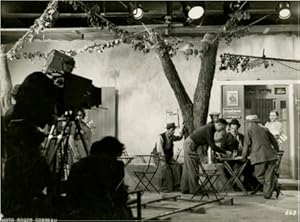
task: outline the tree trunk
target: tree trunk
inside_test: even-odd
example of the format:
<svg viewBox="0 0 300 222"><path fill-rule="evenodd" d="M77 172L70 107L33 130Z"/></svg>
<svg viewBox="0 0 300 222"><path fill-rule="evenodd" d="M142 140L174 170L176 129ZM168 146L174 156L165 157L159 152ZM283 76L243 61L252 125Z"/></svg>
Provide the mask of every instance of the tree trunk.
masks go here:
<svg viewBox="0 0 300 222"><path fill-rule="evenodd" d="M218 41L213 41L216 35L212 34L206 34L202 42L203 45L208 47L208 49L201 57L201 66L195 93L194 96L193 115L194 119L193 122L194 130L205 124L207 119L211 90L213 82L215 71L216 60L218 45Z"/></svg>
<svg viewBox="0 0 300 222"><path fill-rule="evenodd" d="M7 57L5 54L5 46L3 45L1 45L0 58L0 75L1 95L0 93L1 101L1 115L4 115L6 111L10 108L12 104L11 99L12 83L10 73L8 68Z"/></svg>
<svg viewBox="0 0 300 222"><path fill-rule="evenodd" d="M186 131L185 134L189 135L193 130L193 106L192 102L187 93L181 81L173 62L170 57L168 53L166 53L162 54L162 53L158 51L157 53L160 59L165 74L174 92L180 107L183 117L185 124Z"/></svg>

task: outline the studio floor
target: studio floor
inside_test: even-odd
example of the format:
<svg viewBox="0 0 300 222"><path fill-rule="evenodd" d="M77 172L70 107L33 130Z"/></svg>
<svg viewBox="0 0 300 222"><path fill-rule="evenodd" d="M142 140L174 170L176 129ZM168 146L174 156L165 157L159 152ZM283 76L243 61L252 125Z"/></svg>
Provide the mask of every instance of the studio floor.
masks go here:
<svg viewBox="0 0 300 222"><path fill-rule="evenodd" d="M295 190L282 190L282 193L278 199L272 199L268 200L263 198L262 193L258 193L255 195L250 195L246 196L241 192L232 192L221 195L227 200L233 198L233 205L228 204L224 205L221 205L217 202L212 203L198 207L191 210L178 213L163 217L158 220L163 221L203 221L207 222L211 221L230 222L240 221L251 222L266 222L270 221L274 222L281 221L299 221L299 191ZM174 195L179 194L180 198L176 200L169 200L147 204L145 208L142 208L142 219L151 218L164 213L176 210L177 209L187 207L198 203L196 202L187 202L180 199L190 199L191 195L187 194L175 193L161 194L145 192L142 198L142 202L159 198L163 196ZM202 202L204 201L208 201L207 197L205 197ZM210 200L215 199L211 195ZM194 199L199 199L199 197L195 197ZM135 214L135 209L132 210Z"/></svg>

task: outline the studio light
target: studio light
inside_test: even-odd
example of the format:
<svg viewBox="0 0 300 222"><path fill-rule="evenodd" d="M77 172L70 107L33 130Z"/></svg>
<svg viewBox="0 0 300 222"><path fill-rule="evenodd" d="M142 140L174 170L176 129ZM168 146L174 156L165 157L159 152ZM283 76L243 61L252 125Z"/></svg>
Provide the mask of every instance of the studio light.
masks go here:
<svg viewBox="0 0 300 222"><path fill-rule="evenodd" d="M187 2L185 3L184 4L184 13L189 19L194 20L200 19L204 14L205 13L205 9L203 3L195 2Z"/></svg>
<svg viewBox="0 0 300 222"><path fill-rule="evenodd" d="M201 6L193 6L195 7L191 7L188 12L188 17L193 20L194 20L198 19L202 17L205 11L203 7Z"/></svg>
<svg viewBox="0 0 300 222"><path fill-rule="evenodd" d="M144 14L144 10L139 6L134 8L133 7L132 14L133 18L137 20L138 20L142 19Z"/></svg>
<svg viewBox="0 0 300 222"><path fill-rule="evenodd" d="M289 2L280 2L278 6L278 12L279 18L285 20L283 19L287 19L290 18L291 14L290 6Z"/></svg>

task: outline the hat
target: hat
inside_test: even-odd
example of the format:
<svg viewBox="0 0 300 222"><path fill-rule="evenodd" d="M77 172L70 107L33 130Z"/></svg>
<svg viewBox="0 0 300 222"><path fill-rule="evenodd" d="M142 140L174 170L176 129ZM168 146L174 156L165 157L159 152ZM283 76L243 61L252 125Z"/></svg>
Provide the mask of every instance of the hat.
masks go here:
<svg viewBox="0 0 300 222"><path fill-rule="evenodd" d="M249 122L260 122L261 121L258 117L258 115L247 115L246 117L246 121Z"/></svg>
<svg viewBox="0 0 300 222"><path fill-rule="evenodd" d="M175 129L176 127L175 123L173 122L171 123L167 123L166 128L167 129L173 129L171 128Z"/></svg>
<svg viewBox="0 0 300 222"><path fill-rule="evenodd" d="M231 125L237 125L239 128L241 125L237 119L232 119L230 123L228 124Z"/></svg>
<svg viewBox="0 0 300 222"><path fill-rule="evenodd" d="M213 116L219 116L220 114L220 112L212 112L208 115Z"/></svg>
<svg viewBox="0 0 300 222"><path fill-rule="evenodd" d="M229 124L228 123L225 119L221 118L217 120L216 123L221 123L225 125Z"/></svg>

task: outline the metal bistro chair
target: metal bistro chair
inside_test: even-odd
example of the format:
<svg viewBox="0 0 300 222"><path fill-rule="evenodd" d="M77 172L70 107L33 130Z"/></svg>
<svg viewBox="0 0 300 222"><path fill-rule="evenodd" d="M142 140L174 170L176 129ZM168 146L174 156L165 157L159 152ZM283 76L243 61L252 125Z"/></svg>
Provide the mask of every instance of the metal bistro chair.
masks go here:
<svg viewBox="0 0 300 222"><path fill-rule="evenodd" d="M211 191L216 198L217 200L219 197L219 193L215 187L214 186L215 183L221 174L220 174L218 169L217 168L217 167L210 169L205 169L200 160L199 165L200 169L200 173L198 174L199 178L199 185L196 191L193 195L191 199L193 199L197 194L201 193L201 197L200 200L202 200L204 196L207 196L208 200L209 198L209 192ZM201 181L201 177L205 179Z"/></svg>
<svg viewBox="0 0 300 222"><path fill-rule="evenodd" d="M135 175L138 180L138 182L134 190L137 190L140 184L141 184L145 187L144 188L142 192L143 194L146 190L150 192L149 188L147 187L151 186L158 194L160 193L158 189L155 186L152 181L158 170L160 161L160 155L158 154L153 154L149 155L137 155L136 157L140 158L145 165L144 165L143 169L139 170L133 171Z"/></svg>
<svg viewBox="0 0 300 222"><path fill-rule="evenodd" d="M278 150L277 156L277 160L275 170L275 174L276 186L275 190L276 194L276 198L278 198L280 193L282 194L281 191L281 184L279 184L278 180L280 176L280 166L283 154L285 153L283 152L285 151L281 150L279 152Z"/></svg>

